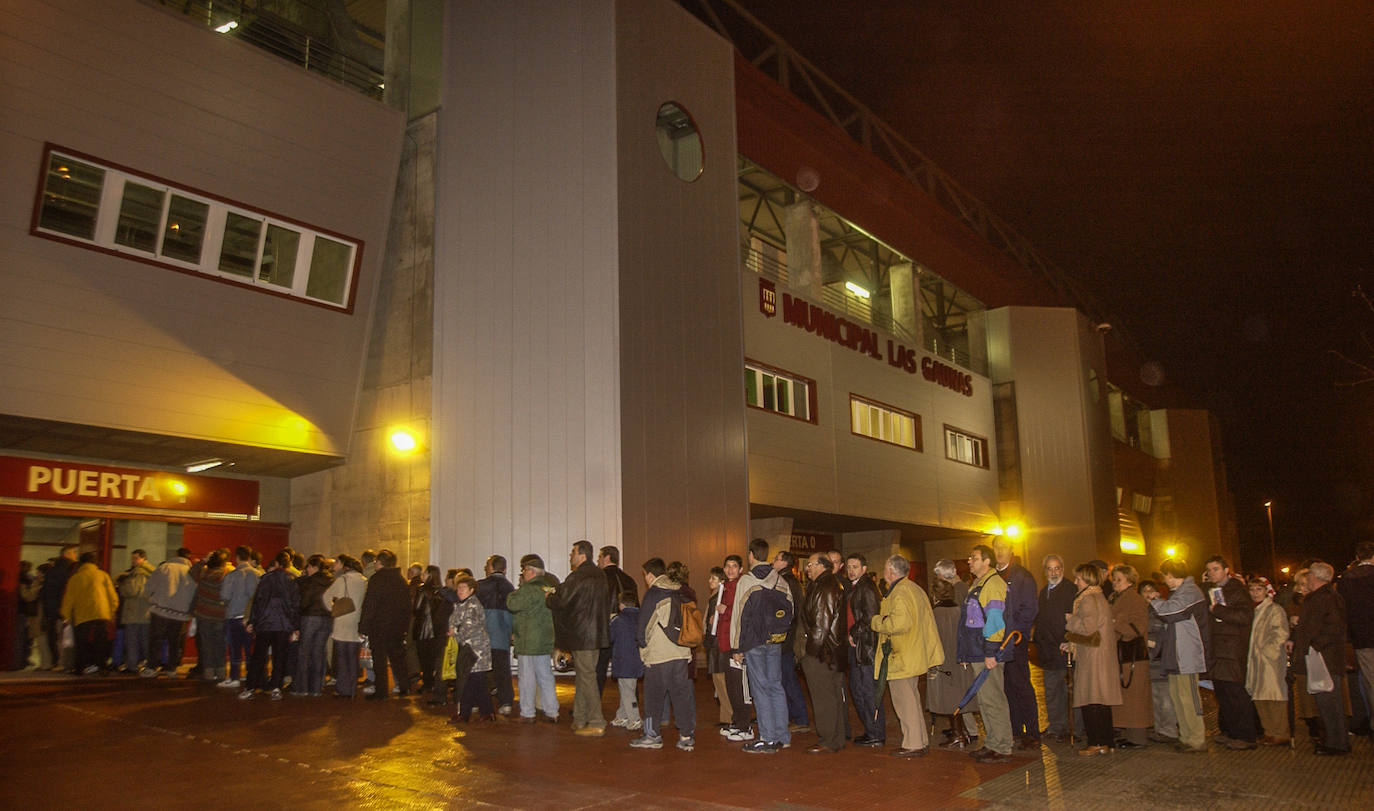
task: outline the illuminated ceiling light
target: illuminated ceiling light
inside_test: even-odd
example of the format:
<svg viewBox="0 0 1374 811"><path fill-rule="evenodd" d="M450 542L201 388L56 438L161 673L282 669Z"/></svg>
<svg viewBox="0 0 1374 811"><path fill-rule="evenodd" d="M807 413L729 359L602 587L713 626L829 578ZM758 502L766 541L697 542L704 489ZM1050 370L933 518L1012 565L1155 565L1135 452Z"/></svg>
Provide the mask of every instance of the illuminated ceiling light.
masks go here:
<svg viewBox="0 0 1374 811"><path fill-rule="evenodd" d="M1120 540L1119 546L1122 553L1136 555L1143 555L1145 551L1144 545L1138 540L1124 538Z"/></svg>
<svg viewBox="0 0 1374 811"><path fill-rule="evenodd" d="M224 460L216 458L217 459L208 459L192 463L185 466L186 473L196 473L207 470L226 464Z"/></svg>
<svg viewBox="0 0 1374 811"><path fill-rule="evenodd" d="M1007 537L1014 539L1020 536L1022 531L1021 524L1013 523L1005 526L1002 533Z"/></svg>
<svg viewBox="0 0 1374 811"><path fill-rule="evenodd" d="M237 28L239 23L235 20L231 20L213 29L219 33L228 33Z"/></svg>
<svg viewBox="0 0 1374 811"><path fill-rule="evenodd" d="M400 453L409 453L415 450L418 446L418 442L415 436L410 431L403 429L394 429L389 436L389 440L394 450Z"/></svg>
<svg viewBox="0 0 1374 811"><path fill-rule="evenodd" d="M174 222L169 225L171 231L179 231L179 223Z"/></svg>
<svg viewBox="0 0 1374 811"><path fill-rule="evenodd" d="M867 299L871 297L870 291L852 282L846 282L845 287L849 292L860 298Z"/></svg>

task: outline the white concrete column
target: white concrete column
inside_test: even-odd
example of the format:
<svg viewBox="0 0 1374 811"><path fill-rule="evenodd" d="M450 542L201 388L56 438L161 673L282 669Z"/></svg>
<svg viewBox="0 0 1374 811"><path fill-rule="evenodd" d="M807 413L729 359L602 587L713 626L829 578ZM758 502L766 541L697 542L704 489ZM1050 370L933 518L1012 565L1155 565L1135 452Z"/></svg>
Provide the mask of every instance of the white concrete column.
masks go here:
<svg viewBox="0 0 1374 811"><path fill-rule="evenodd" d="M800 295L819 301L823 285L818 223L815 211L808 199L786 207L784 218L788 270L789 288Z"/></svg>
<svg viewBox="0 0 1374 811"><path fill-rule="evenodd" d="M889 283L893 321L907 331L919 345L920 337L919 303L916 291L916 283L913 265L909 262L893 264L889 270Z"/></svg>

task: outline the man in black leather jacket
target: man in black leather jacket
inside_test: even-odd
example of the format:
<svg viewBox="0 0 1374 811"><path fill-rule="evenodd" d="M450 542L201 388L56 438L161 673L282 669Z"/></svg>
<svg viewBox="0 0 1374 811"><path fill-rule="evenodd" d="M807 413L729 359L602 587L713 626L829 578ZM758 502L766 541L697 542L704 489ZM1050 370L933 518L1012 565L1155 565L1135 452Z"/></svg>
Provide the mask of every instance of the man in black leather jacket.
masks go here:
<svg viewBox="0 0 1374 811"><path fill-rule="evenodd" d="M819 741L808 749L809 754L832 753L842 748L846 742L844 720L847 715L847 706L845 701L843 672L847 664L849 647L845 632L846 607L842 588L827 556L817 553L807 559L806 570L809 580L801 611L801 630L805 635L805 654L802 665L811 694Z"/></svg>
<svg viewBox="0 0 1374 811"><path fill-rule="evenodd" d="M372 652L376 677L376 691L366 697L370 700L385 700L389 693L387 681L388 664L401 696L408 696L410 680L405 654L405 639L412 617L412 605L409 585L398 566L396 554L388 549L382 549L377 554L377 562L380 567L370 580L360 608L359 633L367 637Z"/></svg>
<svg viewBox="0 0 1374 811"><path fill-rule="evenodd" d="M619 610L619 595L626 591L634 592L638 598L638 584L619 566L620 554L617 547L608 545L600 548L596 563L606 577L609 600L609 616L614 616ZM598 695L604 694L604 688L612 655L612 649L609 645L600 649L596 671Z"/></svg>
<svg viewBox="0 0 1374 811"><path fill-rule="evenodd" d="M609 646L609 601L607 579L593 561L594 549L589 541L580 540L574 544L570 553L570 574L545 600L553 614L556 648L571 651L575 670L575 694L573 714L574 733L583 736L601 737L604 733L606 724L596 681L596 666L601 648Z"/></svg>
<svg viewBox="0 0 1374 811"><path fill-rule="evenodd" d="M848 630L848 664L850 691L855 708L865 727L865 732L853 739L857 746L880 748L885 742L886 717L880 697L875 695L874 665L876 651L877 633L871 629L871 618L879 613L881 600L874 578L869 574L865 556L856 552L847 556L845 576L850 584L846 597L849 614L853 616L853 623Z"/></svg>

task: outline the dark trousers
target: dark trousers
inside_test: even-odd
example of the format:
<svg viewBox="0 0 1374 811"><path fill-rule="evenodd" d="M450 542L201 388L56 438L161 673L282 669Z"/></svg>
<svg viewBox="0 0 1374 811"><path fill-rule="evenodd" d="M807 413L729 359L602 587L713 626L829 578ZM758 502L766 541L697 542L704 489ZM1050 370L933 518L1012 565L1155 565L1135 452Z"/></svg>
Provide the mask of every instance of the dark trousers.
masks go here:
<svg viewBox="0 0 1374 811"><path fill-rule="evenodd" d="M744 673L742 669L727 665L724 673L727 693L732 707L732 726L738 729L748 729L751 725L751 705L746 704L743 685Z"/></svg>
<svg viewBox="0 0 1374 811"><path fill-rule="evenodd" d="M93 620L79 624L73 629L75 642L74 661L75 670L79 673L88 666L94 665L103 669L109 658L110 642L106 620Z"/></svg>
<svg viewBox="0 0 1374 811"><path fill-rule="evenodd" d="M596 680L598 696L604 695L604 688L607 680L608 668L612 658L612 648L608 647L599 649L596 671Z"/></svg>
<svg viewBox="0 0 1374 811"><path fill-rule="evenodd" d="M1013 738L1024 737L1039 740L1038 704L1030 678L1028 644L1023 642L1016 645L1015 658L1004 663L1004 687L1008 702L1010 720Z"/></svg>
<svg viewBox="0 0 1374 811"><path fill-rule="evenodd" d="M416 640L417 653L420 666L420 673L423 689L432 689L436 680L438 680L441 673L443 664L442 660L447 641L447 636L438 636L425 639Z"/></svg>
<svg viewBox="0 0 1374 811"><path fill-rule="evenodd" d="M507 707L513 705L515 698L510 666L510 651L506 649L496 649L491 649L492 664L489 679L495 691L495 703L498 707ZM600 671L603 675L603 688L606 669L602 667Z"/></svg>
<svg viewBox="0 0 1374 811"><path fill-rule="evenodd" d="M814 714L814 726L821 745L833 750L842 749L846 742L845 721L848 713L845 697L843 673L834 669L812 656L807 656L801 661L811 695Z"/></svg>
<svg viewBox="0 0 1374 811"><path fill-rule="evenodd" d="M490 693L487 687L487 672L470 672L464 681L456 717L467 719L472 711L476 710L481 717L493 716L494 712Z"/></svg>
<svg viewBox="0 0 1374 811"><path fill-rule="evenodd" d="M1081 707L1086 731L1087 745L1092 746L1112 746L1114 741L1111 710L1110 706L1099 704L1089 704Z"/></svg>
<svg viewBox="0 0 1374 811"><path fill-rule="evenodd" d="M691 677L691 662L687 660L673 660L646 666L643 683L644 696L643 707L643 721L646 734L661 735L660 719L665 716L670 706L680 738L694 737L696 717L693 683Z"/></svg>
<svg viewBox="0 0 1374 811"><path fill-rule="evenodd" d="M240 679L240 666L248 660L251 654L252 640L252 635L248 633L245 627L243 617L226 620L226 633L228 642L229 662L229 679Z"/></svg>
<svg viewBox="0 0 1374 811"><path fill-rule="evenodd" d="M1254 743L1257 739L1256 713L1251 699L1242 682L1214 680L1214 690L1218 705L1218 725L1221 732L1229 738Z"/></svg>
<svg viewBox="0 0 1374 811"><path fill-rule="evenodd" d="M377 694L384 697L390 694L387 682L387 670L389 665L396 684L402 695L408 694L409 680L405 655L405 636L399 636L392 639L374 638L369 640L372 649Z"/></svg>
<svg viewBox="0 0 1374 811"><path fill-rule="evenodd" d="M326 654L328 638L332 629L332 617L321 615L303 615L301 619L301 636L298 647L298 658L293 683L293 692L311 695L318 695L322 693L323 680L326 667Z"/></svg>
<svg viewBox="0 0 1374 811"><path fill-rule="evenodd" d="M874 678L874 667L872 663L860 664L857 659L856 649L851 647L849 651L849 678L850 692L855 709L864 726L865 733L870 739L884 741L886 736L886 724L885 709L880 696L876 696L876 684Z"/></svg>
<svg viewBox="0 0 1374 811"><path fill-rule="evenodd" d="M1344 705L1343 674L1331 673L1335 689L1329 692L1312 694L1324 727L1323 745L1328 749L1348 751L1350 747Z"/></svg>
<svg viewBox="0 0 1374 811"><path fill-rule="evenodd" d="M150 650L148 666L153 667L155 662L162 671L174 674L181 663L184 641L185 621L151 614L149 625L149 640Z"/></svg>
<svg viewBox="0 0 1374 811"><path fill-rule="evenodd" d="M809 722L804 692L800 682L795 655L789 644L782 654L782 678L783 688L786 699L789 723L794 724L807 725Z"/></svg>
<svg viewBox="0 0 1374 811"><path fill-rule="evenodd" d="M333 643L334 659L334 667L336 682L336 693L341 696L353 697L356 691L359 673L359 659L361 648L361 642L346 642L335 639Z"/></svg>
<svg viewBox="0 0 1374 811"><path fill-rule="evenodd" d="M243 686L247 689L281 689L288 669L287 653L290 643L291 631L265 631L259 630L255 632L253 648L248 671L248 680ZM270 655L272 667L270 682L267 673L267 666Z"/></svg>

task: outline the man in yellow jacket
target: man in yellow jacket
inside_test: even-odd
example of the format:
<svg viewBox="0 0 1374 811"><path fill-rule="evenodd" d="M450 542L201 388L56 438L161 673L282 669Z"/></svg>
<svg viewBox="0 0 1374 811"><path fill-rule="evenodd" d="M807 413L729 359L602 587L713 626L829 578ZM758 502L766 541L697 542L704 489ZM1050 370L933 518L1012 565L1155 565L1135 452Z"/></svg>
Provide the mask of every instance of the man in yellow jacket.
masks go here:
<svg viewBox="0 0 1374 811"><path fill-rule="evenodd" d="M82 553L77 567L67 582L61 603L60 614L73 628L76 643L74 673L93 675L104 668L110 656L110 630L118 603L118 596L111 578L96 564L97 552Z"/></svg>
<svg viewBox="0 0 1374 811"><path fill-rule="evenodd" d="M875 673L886 671L888 688L903 731L902 746L891 753L896 757L907 758L924 756L929 749L928 729L917 682L931 668L944 663L944 654L929 599L920 586L908 579L909 563L904 557L895 554L885 563L884 574L887 593L882 601L879 614L871 619L871 628L879 634Z"/></svg>

